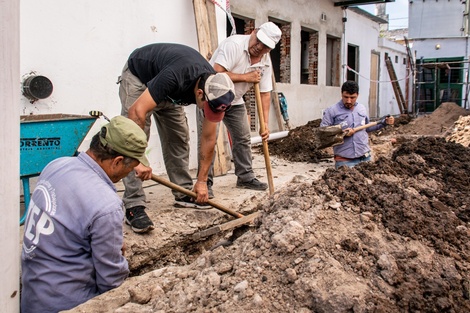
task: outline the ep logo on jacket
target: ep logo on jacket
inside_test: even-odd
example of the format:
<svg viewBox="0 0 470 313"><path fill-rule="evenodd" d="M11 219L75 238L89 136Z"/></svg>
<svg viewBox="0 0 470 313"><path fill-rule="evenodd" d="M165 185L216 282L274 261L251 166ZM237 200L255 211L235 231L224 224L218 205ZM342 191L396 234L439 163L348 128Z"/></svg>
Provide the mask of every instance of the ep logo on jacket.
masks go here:
<svg viewBox="0 0 470 313"><path fill-rule="evenodd" d="M46 180L38 181L38 184L31 199L25 226L25 232L23 246L24 251L27 255L34 251L40 240L41 236L46 235L51 235L54 231L54 224L50 217L56 214L56 198L55 191Z"/></svg>

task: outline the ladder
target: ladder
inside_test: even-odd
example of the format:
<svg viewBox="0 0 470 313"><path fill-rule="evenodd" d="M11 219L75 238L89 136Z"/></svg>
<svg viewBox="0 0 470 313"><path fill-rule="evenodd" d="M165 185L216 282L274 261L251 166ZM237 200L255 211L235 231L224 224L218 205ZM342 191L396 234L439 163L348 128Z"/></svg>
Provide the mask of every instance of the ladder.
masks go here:
<svg viewBox="0 0 470 313"><path fill-rule="evenodd" d="M405 102L403 94L400 86L398 82L396 74L394 69L393 64L389 56L387 55L386 54L385 61L388 70L392 85L398 104L399 109L401 114L403 114L407 112L406 108L405 107Z"/></svg>

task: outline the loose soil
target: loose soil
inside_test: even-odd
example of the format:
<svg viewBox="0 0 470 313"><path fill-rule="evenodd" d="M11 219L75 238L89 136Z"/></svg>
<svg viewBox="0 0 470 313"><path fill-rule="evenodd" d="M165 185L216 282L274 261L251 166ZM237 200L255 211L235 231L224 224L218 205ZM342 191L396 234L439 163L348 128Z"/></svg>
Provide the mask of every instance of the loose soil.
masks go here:
<svg viewBox="0 0 470 313"><path fill-rule="evenodd" d="M398 118L395 126L370 135L375 162L363 163L353 168L333 169L330 148L315 152L307 130L317 128L320 121L312 121L291 131L288 137L269 144L277 190L273 195L234 189L234 177L216 179L216 201L231 202L245 215L258 210L261 214L253 223L197 241L191 239L193 233L234 219L217 211L175 210L160 193L155 201L152 194L157 186L149 184L147 191L151 198L149 204L158 206L159 210L148 210L157 227L148 235L136 235L126 227L125 239L128 246L127 256L133 275L121 286L67 312L416 312L470 312L470 150L468 146L470 120L463 116L469 113L452 103L444 103L430 116L414 118L407 116ZM259 148L254 148L255 158L259 164Z"/></svg>

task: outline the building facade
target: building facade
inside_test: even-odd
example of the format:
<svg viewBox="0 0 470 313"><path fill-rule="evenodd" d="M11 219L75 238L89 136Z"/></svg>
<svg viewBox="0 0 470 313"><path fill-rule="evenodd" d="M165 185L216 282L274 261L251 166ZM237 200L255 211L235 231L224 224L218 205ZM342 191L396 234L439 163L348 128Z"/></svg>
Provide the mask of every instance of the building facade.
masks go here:
<svg viewBox="0 0 470 313"><path fill-rule="evenodd" d="M409 3L409 37L410 45L416 60L416 73L415 100L417 111L422 112L431 112L444 102L454 102L465 108L469 109L468 97L469 89L468 85L469 23L469 2L457 0L440 0L432 1L416 0Z"/></svg>

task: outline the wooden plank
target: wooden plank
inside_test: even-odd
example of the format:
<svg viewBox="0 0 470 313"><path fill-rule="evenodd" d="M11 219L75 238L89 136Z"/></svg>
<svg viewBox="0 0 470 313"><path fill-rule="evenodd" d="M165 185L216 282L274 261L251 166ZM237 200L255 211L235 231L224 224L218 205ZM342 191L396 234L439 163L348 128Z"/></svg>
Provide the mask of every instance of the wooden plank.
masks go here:
<svg viewBox="0 0 470 313"><path fill-rule="evenodd" d="M275 78L274 71L272 71L272 82L273 88L271 94L272 102L274 106L274 110L278 126L279 131L281 131L285 130L282 116L280 108L279 98L277 90L277 86Z"/></svg>
<svg viewBox="0 0 470 313"><path fill-rule="evenodd" d="M220 225L212 227L194 234L192 235L192 239L194 240L198 240L205 237L216 234L220 232L228 230L247 223L252 222L255 218L259 216L261 212L256 212L249 215L247 215L241 218L236 219Z"/></svg>
<svg viewBox="0 0 470 313"><path fill-rule="evenodd" d="M405 103L402 91L401 90L400 86L397 80L397 78L391 59L387 56L385 60L386 64L389 74L394 92L397 99L399 109L401 114L407 113L406 112Z"/></svg>
<svg viewBox="0 0 470 313"><path fill-rule="evenodd" d="M216 144L216 156L214 162L214 176L226 175L231 168L231 153L229 153L231 150L228 141L226 128L224 124L220 123L219 131Z"/></svg>
<svg viewBox="0 0 470 313"><path fill-rule="evenodd" d="M217 24L214 4L208 0L193 0L193 3L198 41L199 51L208 61L211 57L213 52L217 47L218 43ZM216 154L214 162L214 176L225 175L230 170L231 166L230 159L227 155L226 151L230 151L230 146L226 144L227 140L226 128L221 123L214 153Z"/></svg>
<svg viewBox="0 0 470 313"><path fill-rule="evenodd" d="M217 24L215 6L213 2L209 0L206 0L206 4L208 17L209 26L210 32L210 38L211 52L209 57L208 55L209 60L212 56L212 52L215 51L218 45L218 39Z"/></svg>
<svg viewBox="0 0 470 313"><path fill-rule="evenodd" d="M198 40L199 52L207 59L209 59L212 53L211 38L211 34L209 26L209 18L206 4L206 0L193 0L193 4L195 17Z"/></svg>

